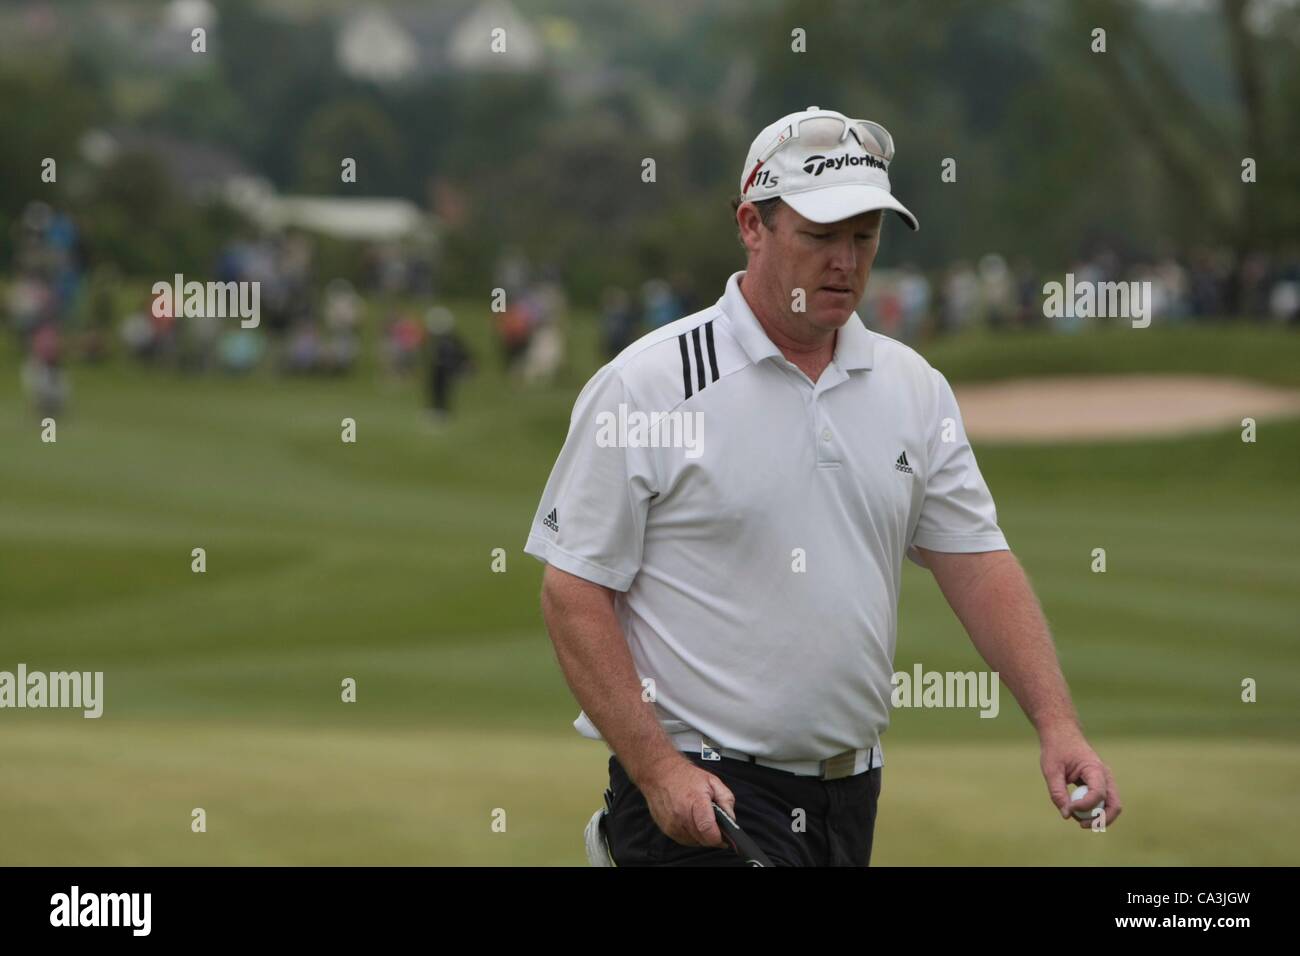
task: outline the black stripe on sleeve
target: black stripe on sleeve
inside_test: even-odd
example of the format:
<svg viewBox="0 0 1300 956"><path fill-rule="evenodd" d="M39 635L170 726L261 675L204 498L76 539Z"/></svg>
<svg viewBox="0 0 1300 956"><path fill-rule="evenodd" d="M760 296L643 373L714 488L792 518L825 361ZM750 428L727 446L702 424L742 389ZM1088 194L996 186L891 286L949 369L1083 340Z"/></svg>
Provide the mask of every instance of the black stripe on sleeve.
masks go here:
<svg viewBox="0 0 1300 956"><path fill-rule="evenodd" d="M679 342L683 374L685 393L685 398L689 399L692 394L692 389L690 369L690 365L686 340L686 333L682 333L678 338Z"/></svg>
<svg viewBox="0 0 1300 956"><path fill-rule="evenodd" d="M706 387L705 375L699 327L697 326L692 332L693 343L696 363L698 386L701 391Z"/></svg>
<svg viewBox="0 0 1300 956"><path fill-rule="evenodd" d="M707 350L710 363L711 377L711 381L716 382L719 377L714 341L713 328L713 320L710 320L705 326Z"/></svg>

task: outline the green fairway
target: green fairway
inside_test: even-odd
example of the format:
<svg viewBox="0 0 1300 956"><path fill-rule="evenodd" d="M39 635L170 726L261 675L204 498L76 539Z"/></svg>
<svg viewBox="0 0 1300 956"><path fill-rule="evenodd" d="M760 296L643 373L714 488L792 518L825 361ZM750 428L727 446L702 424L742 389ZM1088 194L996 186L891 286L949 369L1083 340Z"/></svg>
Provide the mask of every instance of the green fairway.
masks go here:
<svg viewBox="0 0 1300 956"><path fill-rule="evenodd" d="M19 839L6 839L6 863L22 865L338 865L361 864L585 865L581 831L607 781L599 746L565 734L466 730L304 730L214 722L108 722L107 717L91 734L67 721L45 722L7 740L0 754L21 776L7 775L0 793L5 819L24 820ZM883 865L1293 865L1297 848L1288 800L1295 781L1295 749L1289 745L1168 738L1106 740L1107 759L1124 786L1125 816L1106 833L1091 833L1061 819L1046 797L1032 742L996 744L918 742L896 746L885 773L873 862ZM189 812L198 806L207 812L207 833L191 833Z"/></svg>
<svg viewBox="0 0 1300 956"><path fill-rule="evenodd" d="M460 310L481 366L460 396L460 417L436 432L420 416L418 382L389 383L370 372L345 381L197 378L116 365L73 369L74 397L54 444L41 443L39 423L18 400L16 357L8 340L0 348L0 669L104 671L104 717L49 711L0 710L0 864L582 864L581 830L604 788L607 751L570 730L577 711L555 662L536 607L542 566L520 551L577 391L595 364L591 323L580 323L570 369L555 387L534 392L505 383L488 348L486 315ZM1115 771L1127 811L1107 835L1085 834L1055 817L1040 777L1034 735L1005 688L996 720L968 711L898 710L884 744L887 756L875 861L884 864L1300 864L1300 836L1284 815L1300 774L1299 421L1262 423L1252 445L1234 429L1187 439L1053 447L976 447L1009 541L1036 584L1090 738ZM1222 371L1300 387L1300 337L1270 330L1218 328L1105 332L1072 338L1025 335L944 342L930 356L953 380L1061 371ZM902 598L897 669L968 670L983 666L927 573L908 564ZM190 833L192 808L207 810L208 833ZM357 420L357 443L340 442L342 418ZM340 702L340 682L357 679L357 703ZM194 547L207 549L207 573L190 572ZM1107 573L1090 572L1093 548L1106 548ZM1258 702L1241 702L1241 680L1258 681ZM506 832L492 832L493 809L506 811ZM507 552L507 572L493 573L496 548Z"/></svg>

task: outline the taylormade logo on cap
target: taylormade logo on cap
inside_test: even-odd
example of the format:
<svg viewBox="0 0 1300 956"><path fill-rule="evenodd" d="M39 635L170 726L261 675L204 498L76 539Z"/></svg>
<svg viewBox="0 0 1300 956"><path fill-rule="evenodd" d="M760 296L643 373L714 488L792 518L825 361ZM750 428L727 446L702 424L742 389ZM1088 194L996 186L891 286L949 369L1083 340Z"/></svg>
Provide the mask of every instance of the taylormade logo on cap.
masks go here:
<svg viewBox="0 0 1300 956"><path fill-rule="evenodd" d="M758 201L780 197L806 219L822 223L837 221L878 209L892 209L914 230L919 227L915 216L893 196L887 172L895 151L892 136L880 124L814 106L788 115L765 128L752 142L740 179L740 194L745 201Z"/></svg>
<svg viewBox="0 0 1300 956"><path fill-rule="evenodd" d="M819 155L810 156L802 167L803 171L814 176L820 175L826 169L837 170L845 166L870 165L882 170L888 169L882 160L866 154L859 156L849 156L827 157Z"/></svg>

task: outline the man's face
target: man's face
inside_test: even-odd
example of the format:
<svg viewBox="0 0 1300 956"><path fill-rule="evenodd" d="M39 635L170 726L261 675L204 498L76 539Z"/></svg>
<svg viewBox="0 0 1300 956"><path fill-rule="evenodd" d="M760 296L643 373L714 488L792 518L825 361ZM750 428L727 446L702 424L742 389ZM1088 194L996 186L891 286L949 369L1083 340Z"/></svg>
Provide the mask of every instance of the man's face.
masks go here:
<svg viewBox="0 0 1300 956"><path fill-rule="evenodd" d="M739 218L742 238L750 254L745 287L750 288L750 279L796 325L808 324L824 330L838 329L846 322L862 298L879 245L883 210L876 210L833 223L822 224L806 219L783 202L775 215L772 231L762 226L757 209L742 205ZM796 289L803 289L804 312L797 311Z"/></svg>

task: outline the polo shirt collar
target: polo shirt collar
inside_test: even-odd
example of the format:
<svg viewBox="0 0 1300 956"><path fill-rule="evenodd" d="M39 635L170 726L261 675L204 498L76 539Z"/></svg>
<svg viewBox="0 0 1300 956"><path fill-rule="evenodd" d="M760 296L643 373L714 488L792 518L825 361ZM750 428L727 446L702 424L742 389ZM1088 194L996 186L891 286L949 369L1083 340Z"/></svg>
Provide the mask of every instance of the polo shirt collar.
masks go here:
<svg viewBox="0 0 1300 956"><path fill-rule="evenodd" d="M750 360L756 364L765 359L782 355L779 349L769 338L740 290L740 279L746 274L742 270L731 275L719 305L730 320L733 333ZM854 311L838 333L833 362L844 370L871 369L874 357L874 342L871 334Z"/></svg>
<svg viewBox="0 0 1300 956"><path fill-rule="evenodd" d="M753 313L740 288L740 280L745 274L744 270L731 274L719 306L730 320L733 333L752 363L757 364L767 358L782 356L781 352L770 339Z"/></svg>
<svg viewBox="0 0 1300 956"><path fill-rule="evenodd" d="M873 365L875 344L873 335L865 327L855 310L846 323L840 328L837 339L834 360L845 371L856 369L871 369Z"/></svg>

